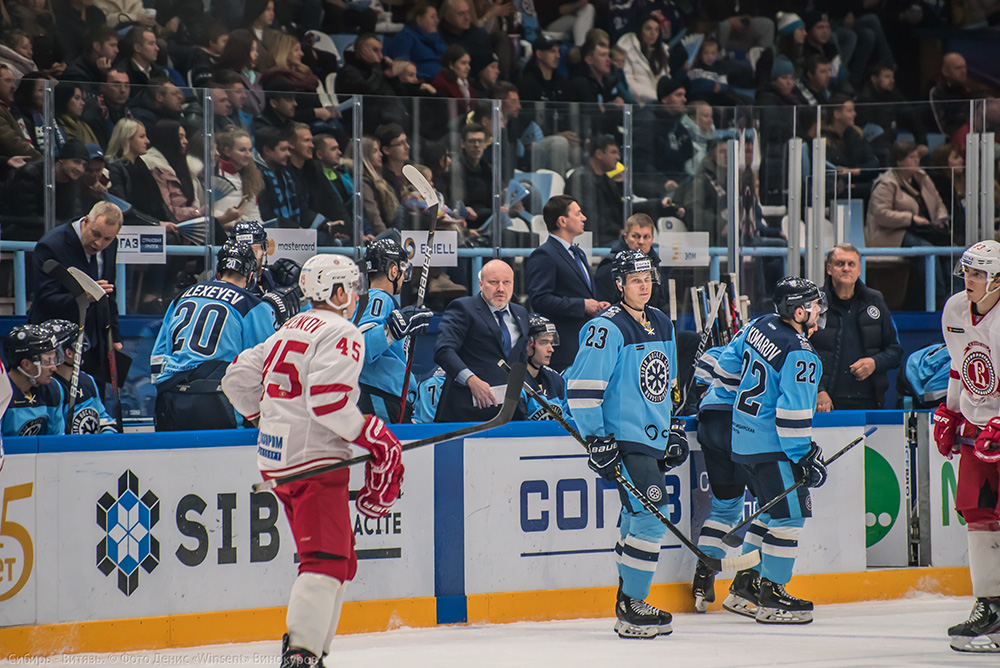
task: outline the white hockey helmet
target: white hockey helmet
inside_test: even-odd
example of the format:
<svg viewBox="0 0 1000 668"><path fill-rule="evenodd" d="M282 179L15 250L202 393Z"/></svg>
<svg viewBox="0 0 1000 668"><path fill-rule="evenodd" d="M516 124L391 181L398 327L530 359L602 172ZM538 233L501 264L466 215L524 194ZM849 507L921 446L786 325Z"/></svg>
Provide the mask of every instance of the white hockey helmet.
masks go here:
<svg viewBox="0 0 1000 668"><path fill-rule="evenodd" d="M357 266L351 258L340 255L325 254L312 256L303 264L299 277L299 285L305 297L313 302L325 302L336 308L344 307L335 305L330 300L337 286L342 286L349 295L353 292L359 295L366 293L366 285Z"/></svg>
<svg viewBox="0 0 1000 668"><path fill-rule="evenodd" d="M963 276L968 270L978 270L986 273L988 282L992 282L1000 272L1000 242L992 240L987 240L976 243L964 251L954 273L959 276Z"/></svg>

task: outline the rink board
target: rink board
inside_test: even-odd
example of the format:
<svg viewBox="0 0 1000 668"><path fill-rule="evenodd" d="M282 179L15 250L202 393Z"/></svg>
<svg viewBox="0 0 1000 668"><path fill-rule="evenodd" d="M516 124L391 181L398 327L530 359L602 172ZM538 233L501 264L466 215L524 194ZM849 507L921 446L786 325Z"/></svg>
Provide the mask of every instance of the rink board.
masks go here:
<svg viewBox="0 0 1000 668"><path fill-rule="evenodd" d="M171 646L277 637L284 626L284 608L296 571L294 543L278 501L271 493L251 494L249 484L258 478L252 431L7 439L7 462L0 477L4 521L0 527L0 646L28 654L132 647ZM352 509L360 572L349 588L341 627L344 632L451 623L606 616L615 585L614 554L619 506L618 495L588 469L580 447L554 424L518 423L472 438L407 452L404 493L387 519L367 521ZM796 582L821 601L900 596L913 589L959 593L968 579L963 569L865 574L865 515L862 447L839 460L826 486L813 492L815 516L803 533ZM679 611L690 606L687 582L695 559L667 532L652 597ZM691 536L694 468L689 464L667 473L667 516ZM864 412L819 416L814 438L830 454L864 430ZM396 430L404 442L448 430L438 425L412 425ZM870 576L880 578L877 592L859 585ZM354 468L351 490L361 487L362 468Z"/></svg>

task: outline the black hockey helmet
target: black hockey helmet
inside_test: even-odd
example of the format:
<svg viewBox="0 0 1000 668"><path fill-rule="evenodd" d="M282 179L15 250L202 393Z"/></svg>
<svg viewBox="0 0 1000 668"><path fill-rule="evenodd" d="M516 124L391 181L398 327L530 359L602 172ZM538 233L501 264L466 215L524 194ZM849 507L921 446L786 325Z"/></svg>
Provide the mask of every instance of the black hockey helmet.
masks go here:
<svg viewBox="0 0 1000 668"><path fill-rule="evenodd" d="M8 365L12 368L19 367L21 361L26 359L35 363L37 371L36 375L29 377L36 378L41 374L41 363L57 365L64 361L64 355L56 336L51 330L40 325L30 324L13 327L4 341L4 352ZM47 353L54 353L50 358L42 360Z"/></svg>
<svg viewBox="0 0 1000 668"><path fill-rule="evenodd" d="M225 271L234 271L251 282L256 272L256 261L253 250L249 244L231 239L225 242L218 252L216 269L217 275L221 276Z"/></svg>
<svg viewBox="0 0 1000 668"><path fill-rule="evenodd" d="M634 273L649 272L654 283L658 283L658 273L649 256L645 253L639 250L633 250L629 249L620 252L615 255L612 266L612 275L615 282L624 285L627 276Z"/></svg>
<svg viewBox="0 0 1000 668"><path fill-rule="evenodd" d="M779 316L787 318L794 318L795 309L800 307L807 309L812 302L819 300L821 313L825 313L827 306L826 296L816 283L808 279L788 276L782 279L777 283L773 295L773 300L776 312Z"/></svg>
<svg viewBox="0 0 1000 668"><path fill-rule="evenodd" d="M407 254L399 243L395 239L388 237L373 240L367 247L363 263L365 274L380 273L387 273L389 267L395 265L399 267L404 281L408 281L412 273L412 267L409 261Z"/></svg>
<svg viewBox="0 0 1000 668"><path fill-rule="evenodd" d="M265 229L261 223L257 221L243 221L236 224L230 236L230 240L240 241L252 245L261 245L266 251L267 247L268 237Z"/></svg>
<svg viewBox="0 0 1000 668"><path fill-rule="evenodd" d="M532 313L529 317L529 339L533 341L536 336L543 334L553 334L553 345L558 346L560 342L558 333L554 324L548 318L536 313Z"/></svg>
<svg viewBox="0 0 1000 668"><path fill-rule="evenodd" d="M77 338L80 333L80 328L78 324L68 320L60 319L51 319L41 323L40 327L52 332L63 350L73 347ZM84 337L84 351L87 347L87 341Z"/></svg>

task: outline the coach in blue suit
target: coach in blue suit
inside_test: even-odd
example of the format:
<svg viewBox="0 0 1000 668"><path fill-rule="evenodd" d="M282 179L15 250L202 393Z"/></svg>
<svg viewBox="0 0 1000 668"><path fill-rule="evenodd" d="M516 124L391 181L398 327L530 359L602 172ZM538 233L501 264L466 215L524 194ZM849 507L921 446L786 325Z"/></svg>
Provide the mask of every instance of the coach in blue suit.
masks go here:
<svg viewBox="0 0 1000 668"><path fill-rule="evenodd" d="M573 241L585 231L584 224L587 219L576 200L567 194L551 197L543 209L543 217L550 235L547 241L530 254L525 264L526 283L533 310L551 320L559 334L560 344L555 350L549 366L560 372L572 364L578 349L579 331L588 320L607 307L610 303L596 300L594 276L587 257Z"/></svg>
<svg viewBox="0 0 1000 668"><path fill-rule="evenodd" d="M36 245L32 260L35 290L27 321L37 324L55 318L79 322L78 307L72 295L57 281L44 272L42 267L47 260L55 259L65 267L77 267L94 279L109 295L111 327L116 349L121 350L117 306L113 295L117 256L117 235L123 223L122 211L112 203L98 202L87 215L78 220L61 225L47 232ZM103 393L103 385L110 381L107 364L107 338L105 332L106 324L100 316L101 309L88 308L85 323L85 337L89 345L81 360L81 367L94 377Z"/></svg>
<svg viewBox="0 0 1000 668"><path fill-rule="evenodd" d="M497 365L498 360L505 359L510 363L525 362L529 327L529 319L526 309L510 301L513 290L513 270L502 260L492 260L485 265L479 275L480 294L454 300L449 304L439 325L435 349L435 362L447 372L435 420L439 422L486 421L499 412L497 395L503 395L501 388L507 384L506 374ZM513 419L525 419L520 408Z"/></svg>

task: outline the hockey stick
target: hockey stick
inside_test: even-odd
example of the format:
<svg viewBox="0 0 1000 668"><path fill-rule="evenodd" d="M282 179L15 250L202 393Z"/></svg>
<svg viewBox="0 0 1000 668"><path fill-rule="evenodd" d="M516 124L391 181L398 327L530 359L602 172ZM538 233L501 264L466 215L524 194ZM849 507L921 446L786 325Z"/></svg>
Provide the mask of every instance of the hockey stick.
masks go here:
<svg viewBox="0 0 1000 668"><path fill-rule="evenodd" d="M424 249L423 264L417 293L416 308L422 307L425 299L432 249L432 244L437 224L437 216L439 201L435 190L419 171L413 165L404 165L402 172L404 176L428 205L428 210L431 217L426 245ZM415 342L414 337L407 337L406 363L401 397L400 401L399 422L403 420L405 412L411 370L415 349Z"/></svg>
<svg viewBox="0 0 1000 668"><path fill-rule="evenodd" d="M88 293L84 289L80 282L76 280L62 264L53 259L45 260L42 268L45 273L49 275L73 296L77 304L79 315L79 326L80 330L74 345L74 356L73 371L70 386L65 430L65 434L71 434L75 406L78 389L83 343L85 332L86 313L89 307Z"/></svg>
<svg viewBox="0 0 1000 668"><path fill-rule="evenodd" d="M696 366L698 361L704 353L713 329L715 321L717 317L722 295L722 289L717 293L710 294L710 308L711 312L707 316L706 321L702 329L700 329L700 341L694 357L694 363ZM694 372L691 377L684 388L679 401L675 408L684 407L696 379ZM695 288L692 288L693 302L693 308L697 309ZM695 309L696 322L700 322L699 311Z"/></svg>
<svg viewBox="0 0 1000 668"><path fill-rule="evenodd" d="M615 471L615 481L625 489L634 497L688 548L710 567L717 571L737 571L747 569L759 563L761 557L755 552L735 557L714 558L705 553L693 543L650 501L628 480L623 476L620 467ZM575 428L567 422L561 414L553 408L541 394L532 388L525 378L523 382L524 389L529 396L537 401L555 421L559 423L584 449L589 451L585 440ZM513 374L505 361L499 360L498 365L510 374L508 389L513 383Z"/></svg>
<svg viewBox="0 0 1000 668"><path fill-rule="evenodd" d="M782 500L805 484L804 479L799 481L763 506L739 524L728 531L721 539L724 544L730 547L736 547L743 543L743 538L734 534L747 526ZM878 427L872 426L861 435L853 440L830 457L824 460L824 465L828 466L876 431Z"/></svg>
<svg viewBox="0 0 1000 668"><path fill-rule="evenodd" d="M526 365L520 363L515 365L509 379L501 409L496 416L484 422L404 444L401 450L406 451L434 444L462 438L502 426L510 422L520 400L520 391L526 372ZM332 464L301 472L254 483L251 488L255 492L266 491L280 485L301 480L332 471L341 469L372 460L373 456L370 453Z"/></svg>
<svg viewBox="0 0 1000 668"><path fill-rule="evenodd" d="M110 305L111 297L98 283L82 270L76 267L69 267L67 270L95 302L99 304L105 323L104 327L107 339L107 350L110 380L116 406L115 410L116 424L118 432L124 434L120 393L118 385L117 360L116 361L111 321Z"/></svg>

